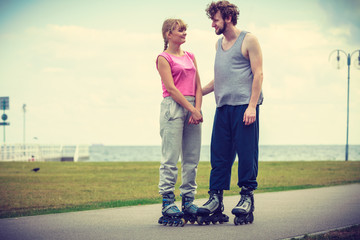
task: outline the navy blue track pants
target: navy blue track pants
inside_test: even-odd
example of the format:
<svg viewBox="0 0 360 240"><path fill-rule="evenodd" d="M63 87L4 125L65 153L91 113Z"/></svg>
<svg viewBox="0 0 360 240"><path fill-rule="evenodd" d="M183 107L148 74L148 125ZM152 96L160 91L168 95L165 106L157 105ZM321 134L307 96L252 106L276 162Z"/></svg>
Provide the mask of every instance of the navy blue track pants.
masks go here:
<svg viewBox="0 0 360 240"><path fill-rule="evenodd" d="M211 164L212 168L210 176L210 190L230 190L231 170L237 153L238 157L238 187L246 187L253 190L257 189L258 159L259 125L259 105L256 109L256 121L252 124L246 126L243 121L243 115L248 106L248 105L231 106L225 105L216 109L212 134L211 145Z"/></svg>

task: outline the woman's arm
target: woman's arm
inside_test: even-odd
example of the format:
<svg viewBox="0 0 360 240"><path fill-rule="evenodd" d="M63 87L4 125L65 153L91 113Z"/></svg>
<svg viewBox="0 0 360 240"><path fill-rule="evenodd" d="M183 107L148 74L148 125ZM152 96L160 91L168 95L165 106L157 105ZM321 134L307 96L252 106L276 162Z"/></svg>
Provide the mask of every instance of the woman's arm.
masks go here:
<svg viewBox="0 0 360 240"><path fill-rule="evenodd" d="M202 100L202 90L200 78L198 70L197 63L195 57L194 58L194 64L196 68L196 79L195 85L196 83L195 89L195 108L200 112L201 112ZM192 119L192 116L190 119L190 122L194 124L198 124L199 122L203 122L203 120L202 117L200 121L195 121L195 119Z"/></svg>
<svg viewBox="0 0 360 240"><path fill-rule="evenodd" d="M180 91L176 88L171 72L170 64L168 62L164 57L160 56L159 56L157 61L158 69L160 75L166 89L172 98L178 103L190 112L192 113L192 116L195 121L200 121L202 118L202 114L201 116L200 110L198 110L188 101L186 99Z"/></svg>

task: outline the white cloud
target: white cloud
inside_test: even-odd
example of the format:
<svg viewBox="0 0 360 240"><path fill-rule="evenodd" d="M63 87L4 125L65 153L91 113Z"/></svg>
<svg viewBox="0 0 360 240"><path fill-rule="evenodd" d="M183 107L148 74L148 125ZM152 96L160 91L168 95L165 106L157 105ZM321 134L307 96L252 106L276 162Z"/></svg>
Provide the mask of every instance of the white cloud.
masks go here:
<svg viewBox="0 0 360 240"><path fill-rule="evenodd" d="M346 38L351 36L351 27L349 24L347 27L341 26L343 27L334 27L329 29L329 33L333 35L335 37L337 37Z"/></svg>
<svg viewBox="0 0 360 240"><path fill-rule="evenodd" d="M63 72L66 70L62 68L52 67L47 67L43 69L43 72L50 73L58 73Z"/></svg>
<svg viewBox="0 0 360 240"><path fill-rule="evenodd" d="M0 81L0 96L10 96L11 108L8 115L12 125L7 131L9 142L19 142L22 138L22 104L26 103L28 107L27 118L29 139L36 135L42 143L96 143L134 145L144 144L155 145L160 144L158 129L159 106L161 99L161 82L155 67L155 57L162 51L163 45L160 29L160 25L164 16L156 16L156 19L140 18L130 23L128 19L112 18L119 20L119 25L101 26L87 18L85 12L81 19L73 18L67 22L45 19L39 24L24 24L25 27L11 33L0 33L0 49L2 53L0 76L6 82ZM265 144L326 144L343 143L345 133L346 111L346 69L335 70L327 60L330 52L339 47L349 52L360 47L345 44L352 28L339 28L315 19L301 20L298 14L296 21L286 18L273 21L266 16L259 24L254 17L246 28L257 36L262 48L264 60L264 89L265 100L260 112L260 143ZM216 35L204 13L205 1L195 10L201 12L203 18L199 18L198 13L183 9L189 26L187 41L182 49L194 52L196 57L203 86L213 78L213 66L215 54L215 43L220 36ZM360 92L359 71L352 67L351 74L350 135L351 143L360 143L360 129L355 123L360 121ZM209 145L215 106L213 94L203 98L204 121L203 126L203 143ZM290 9L278 9L284 12Z"/></svg>

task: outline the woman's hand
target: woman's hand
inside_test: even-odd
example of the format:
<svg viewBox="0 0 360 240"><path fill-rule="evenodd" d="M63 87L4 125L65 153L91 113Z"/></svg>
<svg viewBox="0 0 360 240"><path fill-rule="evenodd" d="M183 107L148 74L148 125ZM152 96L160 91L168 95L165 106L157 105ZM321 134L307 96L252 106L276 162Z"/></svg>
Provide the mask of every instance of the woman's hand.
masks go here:
<svg viewBox="0 0 360 240"><path fill-rule="evenodd" d="M203 122L203 117L201 113L202 112L197 109L195 109L195 110L191 115L189 119L189 122L187 123L191 124L195 124L196 125L202 122Z"/></svg>

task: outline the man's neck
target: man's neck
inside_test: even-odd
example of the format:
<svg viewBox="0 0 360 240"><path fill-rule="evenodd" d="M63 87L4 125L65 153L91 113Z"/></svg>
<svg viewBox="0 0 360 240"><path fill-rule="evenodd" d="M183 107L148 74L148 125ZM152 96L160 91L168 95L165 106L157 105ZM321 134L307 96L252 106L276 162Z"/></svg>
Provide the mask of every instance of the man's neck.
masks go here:
<svg viewBox="0 0 360 240"><path fill-rule="evenodd" d="M226 31L223 34L227 42L230 42L238 38L241 32L241 30L232 25L229 24L227 27Z"/></svg>

